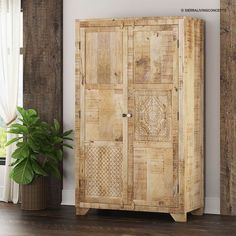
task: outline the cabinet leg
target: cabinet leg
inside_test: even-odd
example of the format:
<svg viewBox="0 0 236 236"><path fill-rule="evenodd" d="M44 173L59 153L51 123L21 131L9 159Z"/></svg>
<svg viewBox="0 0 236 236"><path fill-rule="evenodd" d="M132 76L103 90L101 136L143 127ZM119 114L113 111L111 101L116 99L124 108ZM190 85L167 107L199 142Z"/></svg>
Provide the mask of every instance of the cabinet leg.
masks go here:
<svg viewBox="0 0 236 236"><path fill-rule="evenodd" d="M89 209L90 208L86 208L76 207L76 215L82 215L80 216L85 215L88 213Z"/></svg>
<svg viewBox="0 0 236 236"><path fill-rule="evenodd" d="M174 222L186 222L187 220L187 213L181 213L177 214L171 214L172 218L176 221Z"/></svg>
<svg viewBox="0 0 236 236"><path fill-rule="evenodd" d="M196 215L201 216L204 214L204 208L203 207L198 209L197 209L191 212L192 215Z"/></svg>

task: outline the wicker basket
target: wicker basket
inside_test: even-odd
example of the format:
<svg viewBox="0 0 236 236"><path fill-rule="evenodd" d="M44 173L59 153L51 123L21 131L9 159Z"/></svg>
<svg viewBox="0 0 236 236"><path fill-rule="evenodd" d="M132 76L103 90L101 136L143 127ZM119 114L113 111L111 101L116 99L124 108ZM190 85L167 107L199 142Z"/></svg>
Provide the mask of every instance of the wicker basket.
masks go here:
<svg viewBox="0 0 236 236"><path fill-rule="evenodd" d="M21 186L21 209L26 210L41 210L46 208L47 206L47 179L44 177L38 177L34 179L34 181L30 184Z"/></svg>

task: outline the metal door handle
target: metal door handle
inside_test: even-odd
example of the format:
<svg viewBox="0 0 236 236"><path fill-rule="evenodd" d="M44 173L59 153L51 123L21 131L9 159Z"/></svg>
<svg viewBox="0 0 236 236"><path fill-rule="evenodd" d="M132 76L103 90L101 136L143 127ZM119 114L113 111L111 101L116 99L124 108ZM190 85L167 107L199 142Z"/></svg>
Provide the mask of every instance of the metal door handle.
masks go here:
<svg viewBox="0 0 236 236"><path fill-rule="evenodd" d="M132 114L130 113L126 114L124 113L123 112L122 117L126 117L131 118L132 116Z"/></svg>

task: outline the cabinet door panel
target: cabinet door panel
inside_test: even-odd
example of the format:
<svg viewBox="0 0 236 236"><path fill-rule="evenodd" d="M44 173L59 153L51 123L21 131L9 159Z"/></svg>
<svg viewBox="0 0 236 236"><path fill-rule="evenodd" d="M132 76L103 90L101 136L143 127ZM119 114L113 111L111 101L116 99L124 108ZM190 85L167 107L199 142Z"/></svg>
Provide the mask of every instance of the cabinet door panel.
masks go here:
<svg viewBox="0 0 236 236"><path fill-rule="evenodd" d="M127 109L127 103L124 96L128 88L124 86L125 76L124 58L127 53L124 41L127 41L127 30L118 28L108 27L86 29L81 36L81 51L83 70L81 89L81 99L80 103L81 111L80 163L80 201L88 203L102 203L121 204L125 203L127 189L126 174L127 168L125 164L127 161L127 155L124 149L124 143L126 140L124 136L124 120L122 116L123 112Z"/></svg>
<svg viewBox="0 0 236 236"><path fill-rule="evenodd" d="M123 60L123 47L122 40L123 42L123 37L122 33L118 31L106 30L102 29L99 33L96 29L91 29L86 32L86 61L89 61L86 64L86 80L88 84L122 84Z"/></svg>
<svg viewBox="0 0 236 236"><path fill-rule="evenodd" d="M157 28L155 29L151 29L147 31L142 30L134 32L134 75L135 83L172 83L173 81L174 54L176 49L176 38L173 34L173 29L165 30L161 30Z"/></svg>
<svg viewBox="0 0 236 236"><path fill-rule="evenodd" d="M173 149L163 148L158 149L154 148L135 148L134 151L134 199L136 203L141 205L160 206L170 206L174 203L172 202L173 194L177 195L177 189L173 187L175 182L174 178L176 177L173 171Z"/></svg>
<svg viewBox="0 0 236 236"><path fill-rule="evenodd" d="M110 89L104 90L100 89L98 90L92 89L94 90L86 90L85 95L85 141L123 141L123 125L122 121L123 99L123 90L114 90Z"/></svg>
<svg viewBox="0 0 236 236"><path fill-rule="evenodd" d="M128 103L128 111L133 114L132 119L129 119L129 157L132 157L133 177L128 180L133 182L133 200L135 204L140 205L164 207L176 207L178 203L178 122L178 46L177 42L178 36L178 28L173 25L164 28L160 26L146 27L137 27L129 30L129 55L132 50L134 52L133 57L128 58L130 61L128 70L133 72L129 78Z"/></svg>
<svg viewBox="0 0 236 236"><path fill-rule="evenodd" d="M122 193L123 189L122 188L122 167L123 157L122 148L122 144L118 143L106 142L107 143L90 144L86 144L85 147L85 200L86 202L115 203L121 203Z"/></svg>

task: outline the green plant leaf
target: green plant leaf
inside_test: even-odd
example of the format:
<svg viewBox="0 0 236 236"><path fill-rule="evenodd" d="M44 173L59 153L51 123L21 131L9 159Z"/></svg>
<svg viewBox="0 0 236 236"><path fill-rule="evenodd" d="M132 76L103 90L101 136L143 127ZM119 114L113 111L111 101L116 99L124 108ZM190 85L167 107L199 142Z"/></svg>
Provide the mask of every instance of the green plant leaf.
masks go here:
<svg viewBox="0 0 236 236"><path fill-rule="evenodd" d="M40 127L41 127L48 130L49 128L49 127L48 123L44 122L42 122L40 123Z"/></svg>
<svg viewBox="0 0 236 236"><path fill-rule="evenodd" d="M23 124L24 122L24 120L22 118L18 118L18 120L22 122Z"/></svg>
<svg viewBox="0 0 236 236"><path fill-rule="evenodd" d="M18 164L25 159L18 159L14 162L13 162L8 166L14 166Z"/></svg>
<svg viewBox="0 0 236 236"><path fill-rule="evenodd" d="M39 147L38 143L34 142L32 138L28 138L27 142L32 150L35 152L39 152L40 150L40 145Z"/></svg>
<svg viewBox="0 0 236 236"><path fill-rule="evenodd" d="M71 149L73 149L73 147L72 146L67 144L64 144L62 145Z"/></svg>
<svg viewBox="0 0 236 236"><path fill-rule="evenodd" d="M33 117L31 116L37 116L37 112L33 109L29 109L26 111L29 115L29 116Z"/></svg>
<svg viewBox="0 0 236 236"><path fill-rule="evenodd" d="M18 147L20 147L24 146L24 142L19 142L15 145Z"/></svg>
<svg viewBox="0 0 236 236"><path fill-rule="evenodd" d="M12 157L12 158L19 159L24 158L28 158L29 156L30 151L28 146L25 142L24 145L20 147L19 147L13 152Z"/></svg>
<svg viewBox="0 0 236 236"><path fill-rule="evenodd" d="M8 132L6 133L19 134L23 134L23 132L21 130L17 129L11 129L5 132Z"/></svg>
<svg viewBox="0 0 236 236"><path fill-rule="evenodd" d="M57 178L61 178L61 176L58 166L53 163L52 164L49 160L45 165L45 169L47 173L49 173L53 176Z"/></svg>
<svg viewBox="0 0 236 236"><path fill-rule="evenodd" d="M10 133L21 134L27 134L28 132L28 128L25 126L21 124L13 124L9 127L11 128L7 131Z"/></svg>
<svg viewBox="0 0 236 236"><path fill-rule="evenodd" d="M17 110L20 114L22 118L23 122L23 124L27 124L28 126L30 116L29 115L25 109L21 107L17 107Z"/></svg>
<svg viewBox="0 0 236 236"><path fill-rule="evenodd" d="M8 133L22 134L22 139L12 141L17 143L17 148L11 156L17 160L12 164L13 170L11 174L12 178L17 181L23 183L27 183L33 179L35 175L52 175L59 178L60 177L59 164L63 157L63 147L73 148L71 145L62 143L67 140L72 141L74 140L69 135L74 131L70 130L61 133L61 127L59 122L55 119L52 125L42 121L38 115L36 110L32 109L25 110L24 108L18 107L18 120L21 122L11 126ZM20 176L19 170L23 167L24 173ZM43 161L41 163L41 157L44 157Z"/></svg>
<svg viewBox="0 0 236 236"><path fill-rule="evenodd" d="M56 156L56 154L48 154L46 155L48 159L48 161L57 166L59 162Z"/></svg>
<svg viewBox="0 0 236 236"><path fill-rule="evenodd" d="M8 146L17 141L23 138L24 137L16 137L18 138L14 138L8 141L5 145L6 146Z"/></svg>
<svg viewBox="0 0 236 236"><path fill-rule="evenodd" d="M25 109L21 107L17 107L17 111L18 111L24 120L25 117L25 113L26 113Z"/></svg>
<svg viewBox="0 0 236 236"><path fill-rule="evenodd" d="M56 144L60 144L59 143L63 142L63 139L59 137L54 136L56 137L53 138L53 142Z"/></svg>
<svg viewBox="0 0 236 236"><path fill-rule="evenodd" d="M33 170L31 165L30 160L29 158L23 160L12 169L10 176L16 183L21 184L27 184L31 183L34 177L34 175Z"/></svg>
<svg viewBox="0 0 236 236"><path fill-rule="evenodd" d="M48 175L40 165L38 162L33 159L31 159L31 164L34 172L38 175L44 176L48 176Z"/></svg>
<svg viewBox="0 0 236 236"><path fill-rule="evenodd" d="M68 140L73 141L73 139L69 137L63 137L64 140Z"/></svg>
<svg viewBox="0 0 236 236"><path fill-rule="evenodd" d="M60 160L61 161L63 157L63 153L61 149L60 149L56 151L56 155L59 161Z"/></svg>
<svg viewBox="0 0 236 236"><path fill-rule="evenodd" d="M69 131L65 131L63 134L63 136L67 136L71 134L73 131L74 130L67 130Z"/></svg>
<svg viewBox="0 0 236 236"><path fill-rule="evenodd" d="M32 154L31 153L31 157L30 155L31 159L36 160L38 159L36 155Z"/></svg>
<svg viewBox="0 0 236 236"><path fill-rule="evenodd" d="M55 119L54 120L54 127L56 131L59 131L60 130L60 126L59 122Z"/></svg>
<svg viewBox="0 0 236 236"><path fill-rule="evenodd" d="M30 122L30 124L31 126L37 123L38 121L39 123L40 118L38 117L31 117Z"/></svg>

